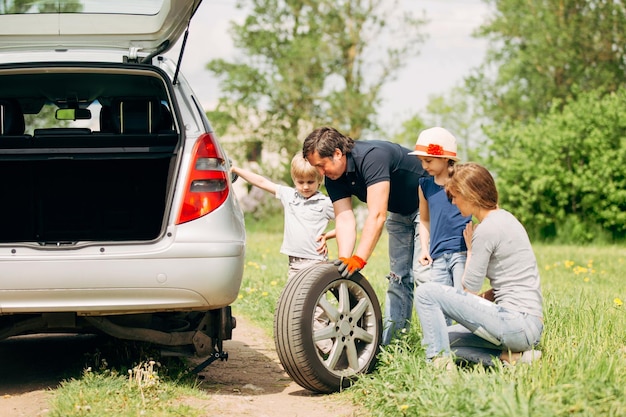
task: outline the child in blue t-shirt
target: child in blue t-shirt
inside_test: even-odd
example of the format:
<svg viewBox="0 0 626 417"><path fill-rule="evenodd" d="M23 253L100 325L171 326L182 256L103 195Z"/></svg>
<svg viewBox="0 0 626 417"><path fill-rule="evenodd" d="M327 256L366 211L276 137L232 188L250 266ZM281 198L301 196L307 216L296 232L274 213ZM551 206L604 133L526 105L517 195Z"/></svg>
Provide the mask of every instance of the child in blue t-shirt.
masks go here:
<svg viewBox="0 0 626 417"><path fill-rule="evenodd" d="M449 201L444 188L449 178L454 165L458 160L456 139L450 132L441 127L435 127L421 131L415 146L415 151L410 153L419 157L423 167L431 176L420 179L418 188L420 213L419 233L422 250L418 261L425 266L430 265L431 269L430 275L431 281L437 282L457 288L462 288L462 278L465 266L467 250L463 235L466 224L471 221L471 216L462 216L458 208Z"/></svg>

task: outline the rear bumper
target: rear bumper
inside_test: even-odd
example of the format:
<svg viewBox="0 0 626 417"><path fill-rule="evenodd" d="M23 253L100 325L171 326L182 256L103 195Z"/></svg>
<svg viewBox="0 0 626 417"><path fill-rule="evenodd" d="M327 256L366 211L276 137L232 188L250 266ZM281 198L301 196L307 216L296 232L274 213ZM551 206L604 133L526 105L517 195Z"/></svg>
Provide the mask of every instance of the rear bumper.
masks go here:
<svg viewBox="0 0 626 417"><path fill-rule="evenodd" d="M210 310L227 306L236 300L240 287L244 268L245 245L243 240L234 242L190 243L177 243L137 246L88 247L77 250L51 251L44 252L31 249L22 249L12 252L10 248L0 248L0 314L56 312L73 312L83 315L100 315L168 311Z"/></svg>

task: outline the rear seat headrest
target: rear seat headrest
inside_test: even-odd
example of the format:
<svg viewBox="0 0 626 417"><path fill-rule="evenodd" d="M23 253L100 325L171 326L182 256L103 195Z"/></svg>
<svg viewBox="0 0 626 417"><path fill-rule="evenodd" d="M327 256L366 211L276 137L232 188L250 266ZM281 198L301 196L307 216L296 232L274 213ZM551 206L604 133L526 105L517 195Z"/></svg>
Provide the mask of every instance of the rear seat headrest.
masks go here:
<svg viewBox="0 0 626 417"><path fill-rule="evenodd" d="M159 130L162 131L169 131L174 128L173 127L173 119L172 115L170 111L165 104L161 103L161 120L159 126Z"/></svg>
<svg viewBox="0 0 626 417"><path fill-rule="evenodd" d="M102 105L99 116L100 126L100 132L112 133L116 131L115 125L113 121L112 109L110 105Z"/></svg>
<svg viewBox="0 0 626 417"><path fill-rule="evenodd" d="M158 99L146 98L117 98L112 101L112 118L114 127L117 133L158 133L162 122L161 117L162 110L160 101Z"/></svg>
<svg viewBox="0 0 626 417"><path fill-rule="evenodd" d="M23 135L25 130L25 125L24 116L19 102L15 99L0 99L0 135Z"/></svg>

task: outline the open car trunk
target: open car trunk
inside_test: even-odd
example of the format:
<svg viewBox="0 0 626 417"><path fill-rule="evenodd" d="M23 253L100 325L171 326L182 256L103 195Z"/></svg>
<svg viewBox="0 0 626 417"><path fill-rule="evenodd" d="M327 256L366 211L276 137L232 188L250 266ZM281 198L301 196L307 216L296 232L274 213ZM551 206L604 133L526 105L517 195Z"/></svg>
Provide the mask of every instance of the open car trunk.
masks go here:
<svg viewBox="0 0 626 417"><path fill-rule="evenodd" d="M34 242L43 245L69 245L86 241L146 241L158 238L164 229L169 211L168 196L172 188L177 151L180 141L170 109L170 96L166 78L152 67L138 65L133 69L111 66L105 69L58 64L37 70L21 71L17 68L0 68L0 177L0 194L4 202L0 205L0 243ZM54 116L57 109L71 109L84 120L59 120Z"/></svg>

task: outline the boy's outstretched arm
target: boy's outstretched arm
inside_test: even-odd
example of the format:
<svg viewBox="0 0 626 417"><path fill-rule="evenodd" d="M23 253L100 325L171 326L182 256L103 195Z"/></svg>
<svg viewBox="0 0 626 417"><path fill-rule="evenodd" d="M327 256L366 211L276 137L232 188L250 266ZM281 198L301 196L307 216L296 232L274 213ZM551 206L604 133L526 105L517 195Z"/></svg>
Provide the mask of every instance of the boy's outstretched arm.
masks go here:
<svg viewBox="0 0 626 417"><path fill-rule="evenodd" d="M276 195L277 188L278 188L277 184L262 176L251 171L235 166L231 166L231 172L237 175L242 178L249 183L270 193Z"/></svg>

